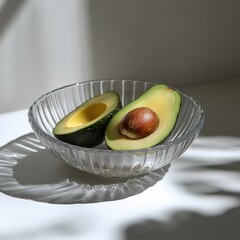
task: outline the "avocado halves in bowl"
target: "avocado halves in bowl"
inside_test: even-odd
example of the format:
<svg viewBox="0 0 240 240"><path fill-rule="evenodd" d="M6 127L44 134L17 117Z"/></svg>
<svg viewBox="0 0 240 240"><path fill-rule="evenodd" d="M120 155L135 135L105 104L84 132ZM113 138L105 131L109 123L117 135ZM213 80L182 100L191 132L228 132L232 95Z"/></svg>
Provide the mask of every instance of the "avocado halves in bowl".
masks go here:
<svg viewBox="0 0 240 240"><path fill-rule="evenodd" d="M181 97L181 104L177 119L173 129L164 141L154 146L141 149L129 150L110 150L104 142L96 147L82 147L74 145L61 141L54 136L53 130L58 122L79 106L83 104L90 99L103 94L109 91L113 91L117 92L123 106L127 106L157 84L153 82L133 80L126 80L114 79L112 80L102 80L88 81L74 84L57 89L42 96L33 103L29 110L29 121L33 130L43 145L57 156L62 159L71 166L90 173L106 177L125 177L134 176L156 170L170 163L181 155L185 151L186 151L192 142L198 135L203 126L204 120L204 113L201 105L190 96L178 90ZM100 109L96 115L105 112L105 107L99 105ZM70 126L74 128L76 124L74 117L70 122ZM161 115L159 120L161 125Z"/></svg>

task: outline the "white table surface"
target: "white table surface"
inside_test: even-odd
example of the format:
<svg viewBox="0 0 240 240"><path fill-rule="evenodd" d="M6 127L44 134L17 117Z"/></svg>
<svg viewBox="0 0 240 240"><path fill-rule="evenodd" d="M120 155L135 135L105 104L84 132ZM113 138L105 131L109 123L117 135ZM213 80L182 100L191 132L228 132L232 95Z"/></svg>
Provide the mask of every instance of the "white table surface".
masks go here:
<svg viewBox="0 0 240 240"><path fill-rule="evenodd" d="M171 240L180 239L187 240L206 239L235 240L240 239L239 223L240 217L240 138L223 136L224 137L199 137L183 156L173 162L168 172L163 179L139 194L119 200L95 203L73 204L54 204L13 197L0 192L0 240L59 240L63 239L72 240L78 239L85 240L90 240L94 239L105 240L167 239ZM27 110L0 115L0 142L1 150L9 142L32 131L27 118Z"/></svg>

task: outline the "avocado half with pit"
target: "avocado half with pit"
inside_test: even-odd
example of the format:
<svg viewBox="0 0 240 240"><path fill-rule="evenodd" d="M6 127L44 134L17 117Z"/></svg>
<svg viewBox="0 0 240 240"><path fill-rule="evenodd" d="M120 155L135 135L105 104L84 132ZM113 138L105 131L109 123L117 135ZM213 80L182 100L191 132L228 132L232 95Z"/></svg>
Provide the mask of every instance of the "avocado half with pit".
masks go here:
<svg viewBox="0 0 240 240"><path fill-rule="evenodd" d="M157 84L148 90L135 100L125 106L112 118L107 127L105 134L105 141L109 148L115 150L133 150L146 148L154 146L158 144L166 138L174 128L180 110L181 98L180 94L176 91L163 84Z"/></svg>
<svg viewBox="0 0 240 240"><path fill-rule="evenodd" d="M88 100L71 112L61 120L57 123L53 131L54 136L60 140L71 144L76 145L83 147L94 147L100 144L104 141L104 134L106 127L110 120L121 108L121 102L118 93L114 91L108 91L100 95L99 95Z"/></svg>

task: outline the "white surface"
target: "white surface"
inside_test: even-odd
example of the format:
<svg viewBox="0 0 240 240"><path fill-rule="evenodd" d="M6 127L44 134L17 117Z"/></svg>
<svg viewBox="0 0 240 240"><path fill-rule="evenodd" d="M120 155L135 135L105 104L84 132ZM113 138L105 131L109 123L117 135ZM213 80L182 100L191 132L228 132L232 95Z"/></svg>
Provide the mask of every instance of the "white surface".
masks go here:
<svg viewBox="0 0 240 240"><path fill-rule="evenodd" d="M19 199L0 193L0 239L7 240L73 240L77 239L90 240L96 239L101 240L134 240L139 239L139 233L151 240L159 239L162 233L160 229L173 229L168 233L175 239L174 233L180 225L182 230L189 233L184 223L193 216L192 212L197 214L207 222L209 218L214 219L209 226L209 234L204 239L215 239L214 236L222 229L218 227L221 217L226 215L226 223L225 228L218 239L225 239L236 240L240 238L237 219L232 219L226 212L238 207L236 214L239 210L240 176L239 171L232 169L226 172L218 166L229 164L239 164L240 158L240 139L229 137L215 138L207 137L201 137L193 145L181 158L175 161L164 179L140 194L122 200L92 204L58 205L37 202L30 200ZM0 130L1 134L0 145L5 143L29 132L30 130L25 110L8 114L0 115ZM202 232L202 226L195 222L193 217L192 223L196 232ZM184 213L182 218L177 218L177 213ZM158 228L154 228L154 221L156 220ZM219 194L205 194L215 191ZM150 219L153 225L146 225ZM207 169L204 165L211 165L212 167ZM231 228L236 225L235 233ZM149 226L153 227L152 231L149 231ZM194 189L189 188L193 184Z"/></svg>

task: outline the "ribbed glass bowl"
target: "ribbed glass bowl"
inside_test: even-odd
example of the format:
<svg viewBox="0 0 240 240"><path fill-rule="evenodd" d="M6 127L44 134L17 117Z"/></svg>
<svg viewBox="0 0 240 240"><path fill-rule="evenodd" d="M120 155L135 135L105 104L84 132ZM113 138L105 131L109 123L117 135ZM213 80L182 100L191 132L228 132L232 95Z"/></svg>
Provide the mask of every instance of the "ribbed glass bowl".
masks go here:
<svg viewBox="0 0 240 240"><path fill-rule="evenodd" d="M204 115L202 107L192 97L180 92L182 99L180 112L175 127L169 136L162 143L151 148L127 151L121 150L112 150L108 149L104 142L100 145L94 148L85 148L69 144L61 141L55 138L52 131L56 124L66 115L88 99L103 93L108 90L114 90L118 92L123 106L135 99L156 83L133 80L96 80L68 85L50 92L44 95L35 101L30 108L28 113L29 121L34 132L46 149L48 149L71 166L90 173L106 177L125 177L134 176L147 173L160 168L168 164L181 155L198 135L203 125L204 119Z"/></svg>

